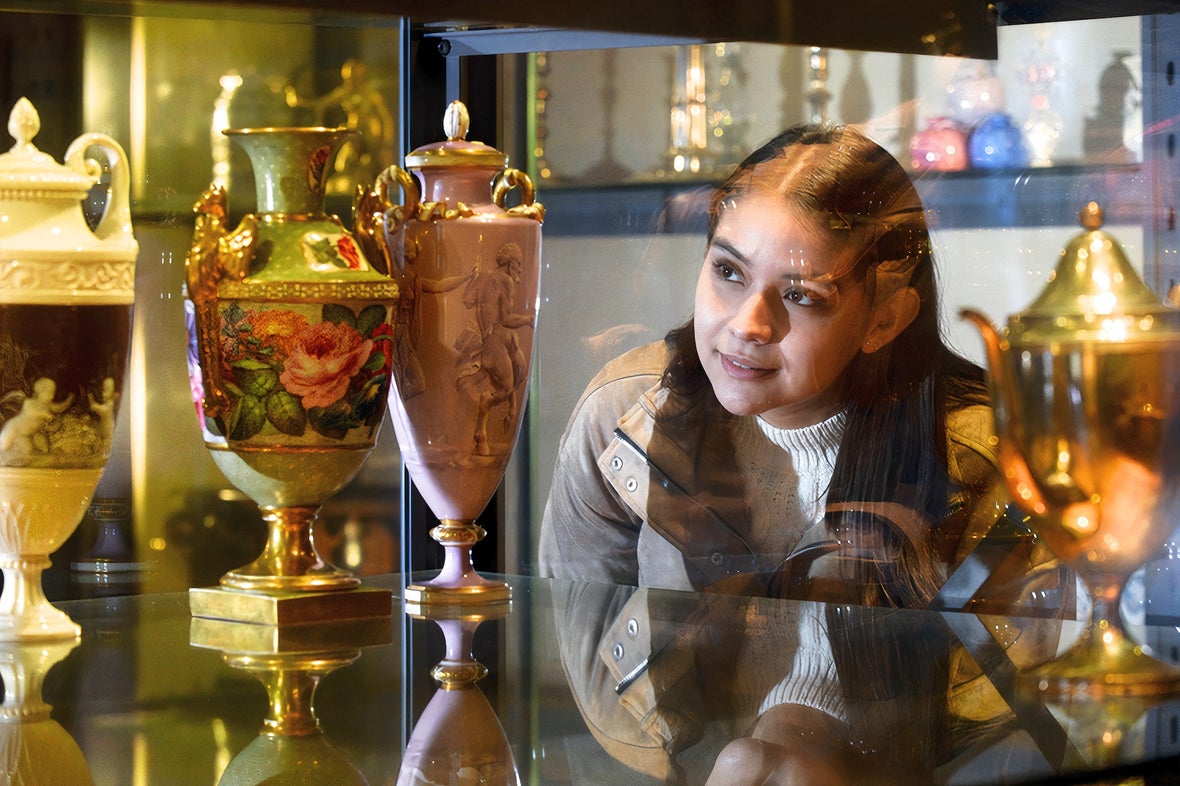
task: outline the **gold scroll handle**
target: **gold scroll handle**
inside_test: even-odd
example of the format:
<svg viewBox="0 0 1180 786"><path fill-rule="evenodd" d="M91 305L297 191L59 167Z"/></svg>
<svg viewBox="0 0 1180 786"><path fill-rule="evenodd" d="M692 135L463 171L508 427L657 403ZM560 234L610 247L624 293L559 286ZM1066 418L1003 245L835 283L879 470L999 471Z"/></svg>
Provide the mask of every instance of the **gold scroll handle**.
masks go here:
<svg viewBox="0 0 1180 786"><path fill-rule="evenodd" d="M423 202L417 180L405 170L393 164L378 176L373 190L367 193L358 190L356 205L358 231L370 238L377 237L377 226L383 224L385 234L391 234L407 221L411 219L427 222L434 220L451 220L474 215L474 211L463 202L456 202L452 209L447 202ZM527 173L509 167L498 175L493 185L493 202L509 215L528 217L542 222L544 215L544 206L535 201L535 188ZM509 208L505 206L507 195L518 186L521 191L521 204ZM390 195L394 186L400 187L404 197L404 204L394 206Z"/></svg>
<svg viewBox="0 0 1180 786"><path fill-rule="evenodd" d="M545 210L543 205L535 201L535 187L530 177L522 171L512 168L508 168L497 177L493 189L493 198L496 205L511 215L527 217L543 222ZM521 204L510 208L505 207L505 200L508 193L518 185L521 190Z"/></svg>
<svg viewBox="0 0 1180 786"><path fill-rule="evenodd" d="M229 400L220 378L219 348L220 336L217 303L218 287L223 280L240 280L245 277L253 257L256 235L256 219L248 214L232 232L228 227L227 195L223 186L212 185L193 207L196 217L193 240L186 258L186 285L188 296L194 305L196 338L203 383L203 412L214 419L221 416L229 409Z"/></svg>

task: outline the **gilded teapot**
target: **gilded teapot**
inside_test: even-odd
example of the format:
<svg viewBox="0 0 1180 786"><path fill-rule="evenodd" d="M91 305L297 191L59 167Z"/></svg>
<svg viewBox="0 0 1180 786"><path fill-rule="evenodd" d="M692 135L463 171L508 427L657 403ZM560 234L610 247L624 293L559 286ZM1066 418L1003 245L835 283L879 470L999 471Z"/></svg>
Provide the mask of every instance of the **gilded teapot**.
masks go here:
<svg viewBox="0 0 1180 786"><path fill-rule="evenodd" d="M1025 311L1012 315L1002 333L980 312L965 308L960 314L978 327L985 343L1001 463L1017 500L1030 513L1039 514L1097 498L1099 484L1097 467L1114 450L1130 454L1150 453L1158 442L1172 383L1160 366L1180 348L1180 313L1164 304L1140 278L1113 237L1102 229L1102 209L1093 201L1079 214L1084 230L1065 247L1046 287Z"/></svg>
<svg viewBox="0 0 1180 786"><path fill-rule="evenodd" d="M1111 235L1101 230L1102 210L1092 202L1079 214L1085 230L1066 246L1048 284L1026 311L1012 316L1002 334L978 311L961 312L979 328L986 344L1000 467L1016 502L1030 515L1030 523L1062 562L1077 572L1088 588L1092 606L1090 625L1067 652L1031 673L1038 690L1055 694L1163 695L1180 687L1180 670L1160 662L1121 629L1119 597L1130 574L1158 555L1176 523L1180 502L1180 312L1165 305L1143 282Z"/></svg>

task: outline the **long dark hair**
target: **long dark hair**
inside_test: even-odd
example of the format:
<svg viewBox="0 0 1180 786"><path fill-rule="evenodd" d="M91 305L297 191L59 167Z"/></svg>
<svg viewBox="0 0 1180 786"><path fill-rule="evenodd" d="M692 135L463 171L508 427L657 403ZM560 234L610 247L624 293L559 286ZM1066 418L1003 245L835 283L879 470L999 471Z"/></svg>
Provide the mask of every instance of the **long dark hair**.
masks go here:
<svg viewBox="0 0 1180 786"><path fill-rule="evenodd" d="M751 154L713 193L709 209L710 242L725 204L752 190L780 195L786 203L805 209L833 232L848 233L849 241L865 244L849 274L864 280L882 296L881 288L912 287L919 297L917 316L885 349L856 355L845 374L848 418L827 498L829 502L899 502L933 524L926 543L916 544L873 516L854 511L828 516L828 525L844 538L880 544L889 558L856 569L873 573L849 578L866 586L865 602L886 602L892 605L924 605L938 589L933 557L943 558L934 525L945 518L950 488L946 462L946 412L970 404L987 402L982 370L948 349L939 328L939 299L931 245L922 202L908 174L889 153L853 127L803 124L787 129ZM699 406L720 408L699 359L691 320L666 334L670 357L662 382L691 410Z"/></svg>

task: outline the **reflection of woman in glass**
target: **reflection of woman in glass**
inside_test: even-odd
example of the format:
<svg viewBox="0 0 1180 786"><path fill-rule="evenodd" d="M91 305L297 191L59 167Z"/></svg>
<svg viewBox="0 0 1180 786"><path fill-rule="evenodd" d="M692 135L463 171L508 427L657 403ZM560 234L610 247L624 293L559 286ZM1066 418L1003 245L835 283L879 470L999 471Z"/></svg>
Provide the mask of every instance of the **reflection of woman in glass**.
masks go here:
<svg viewBox="0 0 1180 786"><path fill-rule="evenodd" d="M776 595L875 605L926 606L938 596L947 577L1005 512L1007 500L990 445L991 417L981 370L950 351L940 336L935 272L922 204L907 174L887 152L854 129L801 126L789 129L755 152L715 191L710 203L708 245L697 285L693 319L658 343L629 352L606 366L583 394L563 439L541 531L539 566L544 575L651 587ZM813 615L798 621L793 650L783 651L785 679L766 700L767 736L817 732L838 735L849 721L846 699L868 676L849 665L827 619ZM903 642L880 657L907 665L946 662L947 650L936 642ZM1029 564L1028 558L1012 560L1015 576L994 575L992 602L1020 585ZM770 749L734 747L732 764ZM602 633L584 628L565 632L576 639ZM923 681L940 679L938 668L915 674Z"/></svg>

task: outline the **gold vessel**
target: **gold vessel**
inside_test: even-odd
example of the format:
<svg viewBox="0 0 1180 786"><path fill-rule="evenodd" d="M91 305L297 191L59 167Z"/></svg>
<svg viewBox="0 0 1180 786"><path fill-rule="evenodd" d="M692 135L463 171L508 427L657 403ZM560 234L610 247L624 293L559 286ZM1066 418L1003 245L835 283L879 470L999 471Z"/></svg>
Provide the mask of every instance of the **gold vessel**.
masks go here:
<svg viewBox="0 0 1180 786"><path fill-rule="evenodd" d="M1001 333L979 312L967 309L960 313L980 330L986 346L1001 468L1017 503L1031 516L1033 526L1062 561L1078 572L1090 590L1094 611L1085 633L1067 653L1032 673L1042 692L1143 695L1162 694L1180 687L1180 670L1160 662L1123 632L1119 616L1119 595L1129 575L1157 554L1174 527L1180 503L1180 313L1167 306L1143 283L1112 236L1101 230L1102 209L1093 201L1079 214L1085 230L1067 245L1047 286L1026 311L1012 316Z"/></svg>

